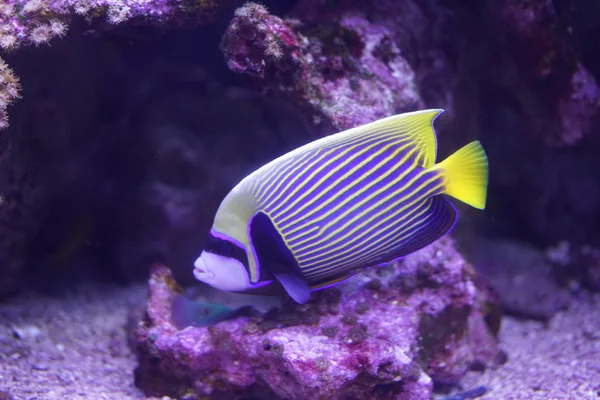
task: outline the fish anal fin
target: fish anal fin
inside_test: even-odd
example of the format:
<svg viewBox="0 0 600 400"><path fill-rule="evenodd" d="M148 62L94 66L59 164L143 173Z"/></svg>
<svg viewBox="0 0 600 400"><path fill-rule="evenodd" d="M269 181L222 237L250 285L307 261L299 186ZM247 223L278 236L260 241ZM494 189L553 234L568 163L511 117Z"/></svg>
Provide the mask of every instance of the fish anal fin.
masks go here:
<svg viewBox="0 0 600 400"><path fill-rule="evenodd" d="M400 245L396 251L393 258L400 258L419 250L427 246L451 231L455 224L458 216L456 209L449 200L442 196L438 195L430 199L431 203L430 208L430 215L418 231L411 235L409 239Z"/></svg>
<svg viewBox="0 0 600 400"><path fill-rule="evenodd" d="M317 291L326 289L337 285L342 283L346 281L361 271L361 269L357 269L350 271L335 277L326 281L319 282L311 285L311 291Z"/></svg>

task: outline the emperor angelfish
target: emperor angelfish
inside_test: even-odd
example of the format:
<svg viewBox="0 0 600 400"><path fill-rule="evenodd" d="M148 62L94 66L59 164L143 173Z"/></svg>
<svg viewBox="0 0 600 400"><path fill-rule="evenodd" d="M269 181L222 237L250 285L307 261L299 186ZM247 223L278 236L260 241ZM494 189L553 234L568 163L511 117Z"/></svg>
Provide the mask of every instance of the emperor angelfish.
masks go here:
<svg viewBox="0 0 600 400"><path fill-rule="evenodd" d="M433 122L443 109L431 109L395 115L316 140L279 157L247 176L225 197L217 211L205 248L195 262L194 274L197 279L225 291L249 291L278 282L295 302L304 303L310 299L310 292L337 284L368 266L376 265L402 257L421 249L449 232L457 221L457 211L445 194L479 209L485 209L488 175L487 155L478 141L471 142L441 162L436 164L437 145Z"/></svg>

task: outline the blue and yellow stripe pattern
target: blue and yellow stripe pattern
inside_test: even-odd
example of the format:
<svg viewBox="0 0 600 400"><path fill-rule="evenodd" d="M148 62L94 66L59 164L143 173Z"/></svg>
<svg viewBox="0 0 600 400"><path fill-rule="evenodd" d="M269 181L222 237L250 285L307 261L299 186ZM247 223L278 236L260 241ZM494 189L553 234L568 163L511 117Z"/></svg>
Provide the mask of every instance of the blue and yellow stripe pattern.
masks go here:
<svg viewBox="0 0 600 400"><path fill-rule="evenodd" d="M269 219L278 237L289 251L303 277L312 290L336 283L365 267L392 260L420 249L448 232L458 218L455 208L442 194L448 194L478 208L484 208L487 183L487 159L479 142L472 142L440 164L435 164L437 149L433 121L443 110L425 110L390 117L321 139L293 151L260 168L241 182L224 201L215 220L215 230L232 236L249 249L249 271L252 282L260 280L262 268L270 268L258 261L249 232L252 219L258 212ZM246 230L231 231L232 216L246 224Z"/></svg>

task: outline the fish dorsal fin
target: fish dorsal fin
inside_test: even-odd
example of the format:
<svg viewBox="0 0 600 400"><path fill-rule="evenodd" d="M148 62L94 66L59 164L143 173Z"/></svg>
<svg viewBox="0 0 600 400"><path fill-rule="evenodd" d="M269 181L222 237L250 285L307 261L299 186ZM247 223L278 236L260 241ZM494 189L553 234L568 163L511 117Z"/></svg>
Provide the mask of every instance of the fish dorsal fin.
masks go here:
<svg viewBox="0 0 600 400"><path fill-rule="evenodd" d="M240 191L252 191L254 186L259 185L264 173L268 171L276 170L289 161L294 164L294 160L307 154L333 148L351 147L360 142L369 141L388 140L392 137L396 137L403 147L416 149L416 156L415 165L427 169L434 166L437 153L437 142L433 124L436 117L442 113L444 109L428 109L394 115L321 138L308 143L289 152L264 165L245 178L238 186Z"/></svg>
<svg viewBox="0 0 600 400"><path fill-rule="evenodd" d="M407 142L409 146L417 148L418 160L418 165L424 168L431 168L435 164L437 152L437 141L433 125L434 121L443 111L442 109L429 109L399 114L375 121L357 128L367 134L370 132L386 132L393 131L397 133L398 137Z"/></svg>
<svg viewBox="0 0 600 400"><path fill-rule="evenodd" d="M434 166L436 160L437 150L437 141L433 125L435 118L443 112L443 109L429 109L399 114L388 117L346 130L315 141L305 146L306 150L320 148L324 148L342 146L350 143L359 137L378 136L382 136L385 134L394 133L401 141L405 142L407 147L415 147L417 150L417 165L426 168L430 168Z"/></svg>

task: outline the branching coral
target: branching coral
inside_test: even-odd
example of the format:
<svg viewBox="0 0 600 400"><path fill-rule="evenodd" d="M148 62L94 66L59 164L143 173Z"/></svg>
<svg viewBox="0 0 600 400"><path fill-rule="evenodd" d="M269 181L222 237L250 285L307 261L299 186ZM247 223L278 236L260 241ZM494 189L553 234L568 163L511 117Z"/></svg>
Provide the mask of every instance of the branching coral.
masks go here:
<svg viewBox="0 0 600 400"><path fill-rule="evenodd" d="M136 23L163 24L190 24L197 25L212 18L216 10L229 3L225 1L177 1L165 0L147 1L125 0L99 0L91 2L86 0L6 0L0 7L0 46L6 50L11 50L24 44L38 44L45 43L58 36L62 36L66 33L68 24L74 15L83 16L89 21L104 15L107 22L115 24L134 19Z"/></svg>
<svg viewBox="0 0 600 400"><path fill-rule="evenodd" d="M8 126L8 120L7 107L19 97L19 92L20 86L19 81L7 64L0 57L0 130Z"/></svg>
<svg viewBox="0 0 600 400"><path fill-rule="evenodd" d="M23 45L31 44L36 45L49 42L53 37L64 36L67 30L65 10L59 12L52 10L48 4L44 0L12 1L9 0L0 6L0 48L5 51L11 51Z"/></svg>
<svg viewBox="0 0 600 400"><path fill-rule="evenodd" d="M28 45L37 46L48 43L54 38L65 36L73 16L82 16L89 22L104 17L109 24L117 24L127 21L138 24L169 25L179 25L196 26L211 20L217 10L233 0L222 1L166 0L143 1L133 0L98 0L94 1L82 0L2 0L0 4L0 51L9 52ZM0 129L7 127L6 106L17 97L8 90L12 87L1 81L0 86ZM16 83L16 79L10 71L3 61L1 73L4 79L10 75L10 82Z"/></svg>

